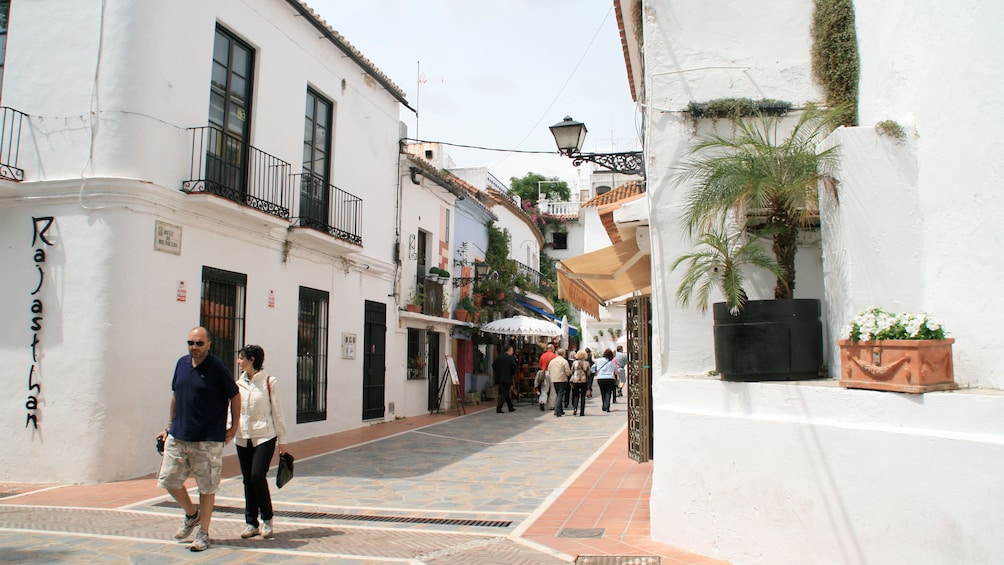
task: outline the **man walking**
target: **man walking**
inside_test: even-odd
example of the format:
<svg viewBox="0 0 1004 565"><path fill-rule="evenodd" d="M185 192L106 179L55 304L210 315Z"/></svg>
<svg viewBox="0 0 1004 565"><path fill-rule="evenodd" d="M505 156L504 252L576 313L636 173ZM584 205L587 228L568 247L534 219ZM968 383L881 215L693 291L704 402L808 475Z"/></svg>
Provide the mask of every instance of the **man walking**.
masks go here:
<svg viewBox="0 0 1004 565"><path fill-rule="evenodd" d="M559 349L548 365L547 371L551 380L552 385L556 392L556 399L554 413L555 417L561 417L564 413L564 407L568 400L567 396L571 371L568 363L564 356L565 352L563 349Z"/></svg>
<svg viewBox="0 0 1004 565"><path fill-rule="evenodd" d="M498 389L498 396L496 412L501 414L503 404L506 404L509 412L513 412L515 409L510 396L510 390L514 381L514 376L518 370L518 366L513 353L513 346L509 344L505 347L505 352L496 359L492 365L494 376Z"/></svg>
<svg viewBox="0 0 1004 565"><path fill-rule="evenodd" d="M169 426L157 436L166 440L158 486L167 490L183 509L186 515L182 525L173 537L179 540L185 540L198 525L199 529L189 549L193 551L203 551L210 546L209 531L215 500L221 477L223 446L233 439L240 421L240 394L231 372L221 359L210 353L211 336L206 328L197 327L191 330L187 341L189 353L178 360L172 381L173 396L171 400ZM189 475L194 475L199 492L199 508L195 507L184 484ZM231 417L231 427L227 427L228 406Z"/></svg>

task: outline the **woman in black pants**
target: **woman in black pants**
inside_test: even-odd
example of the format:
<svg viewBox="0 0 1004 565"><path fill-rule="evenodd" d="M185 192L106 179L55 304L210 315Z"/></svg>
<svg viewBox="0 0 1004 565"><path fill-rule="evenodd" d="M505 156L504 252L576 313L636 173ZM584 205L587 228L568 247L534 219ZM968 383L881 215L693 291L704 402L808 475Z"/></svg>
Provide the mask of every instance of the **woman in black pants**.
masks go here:
<svg viewBox="0 0 1004 565"><path fill-rule="evenodd" d="M237 382L241 398L241 415L235 442L243 478L246 507L245 516L246 526L241 535L242 539L260 535L265 538L273 538L273 511L269 489L266 478L277 444L281 455L286 451L286 430L278 395L278 388L275 379L262 370L264 358L264 349L256 345L247 345L238 352L238 362L241 374ZM259 530L259 514L262 520Z"/></svg>

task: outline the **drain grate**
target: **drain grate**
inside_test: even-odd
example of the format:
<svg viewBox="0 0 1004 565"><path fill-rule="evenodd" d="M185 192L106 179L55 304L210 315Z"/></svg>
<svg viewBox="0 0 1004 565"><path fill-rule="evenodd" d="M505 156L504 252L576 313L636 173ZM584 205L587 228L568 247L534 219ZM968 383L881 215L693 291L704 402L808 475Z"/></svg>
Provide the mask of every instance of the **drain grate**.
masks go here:
<svg viewBox="0 0 1004 565"><path fill-rule="evenodd" d="M425 524L454 526L469 526L499 528L506 528L512 524L512 520L484 520L437 518L410 516L388 516L297 511L280 510L276 509L273 514L280 517L320 520L333 520L393 523ZM222 513L244 515L244 509L230 506L214 506L214 513ZM165 501L154 505L159 507L180 508L175 502Z"/></svg>
<svg viewBox="0 0 1004 565"><path fill-rule="evenodd" d="M575 561L575 565L661 565L661 557L655 556L601 556L579 555Z"/></svg>
<svg viewBox="0 0 1004 565"><path fill-rule="evenodd" d="M602 537L605 533L605 528L565 528L560 530L557 537L570 538L597 538Z"/></svg>

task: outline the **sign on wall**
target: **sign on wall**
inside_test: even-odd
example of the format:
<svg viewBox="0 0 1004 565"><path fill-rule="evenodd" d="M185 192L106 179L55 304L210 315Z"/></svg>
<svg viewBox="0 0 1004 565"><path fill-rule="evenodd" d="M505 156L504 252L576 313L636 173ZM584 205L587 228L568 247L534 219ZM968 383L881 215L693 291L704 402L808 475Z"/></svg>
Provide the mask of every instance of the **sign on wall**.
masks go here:
<svg viewBox="0 0 1004 565"><path fill-rule="evenodd" d="M342 333L342 338L341 357L344 359L355 359L356 355L356 334L352 333Z"/></svg>
<svg viewBox="0 0 1004 565"><path fill-rule="evenodd" d="M158 220L155 223L155 227L154 250L179 255L181 254L182 230L181 226L171 224Z"/></svg>

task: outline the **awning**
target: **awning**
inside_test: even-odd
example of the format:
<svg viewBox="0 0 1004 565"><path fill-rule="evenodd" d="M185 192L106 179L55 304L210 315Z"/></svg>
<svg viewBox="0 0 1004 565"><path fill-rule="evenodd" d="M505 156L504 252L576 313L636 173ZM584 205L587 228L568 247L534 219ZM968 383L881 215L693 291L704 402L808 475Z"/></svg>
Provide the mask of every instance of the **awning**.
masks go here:
<svg viewBox="0 0 1004 565"><path fill-rule="evenodd" d="M548 319L554 320L560 324L561 320L562 319L546 311L524 302L517 301L518 305L534 312ZM569 323L569 336L578 336L578 329Z"/></svg>
<svg viewBox="0 0 1004 565"><path fill-rule="evenodd" d="M616 298L637 292L650 295L651 279L650 257L647 251L640 250L635 239L630 239L603 249L560 261L557 266L559 297L569 302L595 318L599 319L599 305Z"/></svg>

